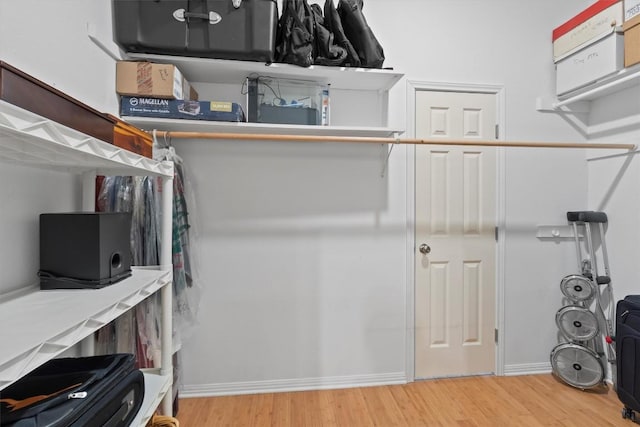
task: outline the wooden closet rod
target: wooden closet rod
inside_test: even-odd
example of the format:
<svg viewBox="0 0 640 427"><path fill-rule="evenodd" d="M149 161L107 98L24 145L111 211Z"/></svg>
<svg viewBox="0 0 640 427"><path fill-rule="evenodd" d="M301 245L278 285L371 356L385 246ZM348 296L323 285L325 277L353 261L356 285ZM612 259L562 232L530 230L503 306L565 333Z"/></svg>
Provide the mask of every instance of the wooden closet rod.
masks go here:
<svg viewBox="0 0 640 427"><path fill-rule="evenodd" d="M616 149L634 150L637 145L618 143L582 143L560 142L530 142L487 140L463 140L441 139L421 139L370 137L302 135L274 134L217 133L209 132L186 132L156 131L156 137L171 139L216 139L266 141L316 142L370 143L412 144L419 145L440 145L473 146L514 147L545 148L583 148Z"/></svg>

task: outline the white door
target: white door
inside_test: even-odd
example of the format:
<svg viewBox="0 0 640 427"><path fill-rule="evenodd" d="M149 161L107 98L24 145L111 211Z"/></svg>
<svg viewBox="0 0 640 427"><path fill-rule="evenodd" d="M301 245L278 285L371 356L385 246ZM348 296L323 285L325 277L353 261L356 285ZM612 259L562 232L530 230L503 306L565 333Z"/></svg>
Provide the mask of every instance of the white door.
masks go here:
<svg viewBox="0 0 640 427"><path fill-rule="evenodd" d="M416 150L416 207L415 378L429 378L490 373L495 371L495 278L496 158L495 147L417 145ZM428 91L419 91L416 95L416 138L483 139L495 139L496 111L496 94Z"/></svg>

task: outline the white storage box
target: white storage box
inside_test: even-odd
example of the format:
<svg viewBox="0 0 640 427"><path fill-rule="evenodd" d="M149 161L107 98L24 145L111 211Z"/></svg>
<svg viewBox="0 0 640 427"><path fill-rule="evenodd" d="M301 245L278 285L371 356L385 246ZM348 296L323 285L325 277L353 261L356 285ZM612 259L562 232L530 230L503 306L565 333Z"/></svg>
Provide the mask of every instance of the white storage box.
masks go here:
<svg viewBox="0 0 640 427"><path fill-rule="evenodd" d="M624 18L625 22L630 20L634 17L640 14L640 0L624 0Z"/></svg>
<svg viewBox="0 0 640 427"><path fill-rule="evenodd" d="M554 63L589 45L611 31L613 27L622 25L624 16L623 5L622 1L618 0L599 0L592 5L553 30L552 34L553 46L553 53Z"/></svg>
<svg viewBox="0 0 640 427"><path fill-rule="evenodd" d="M586 85L592 83L620 70L624 67L624 53L623 34L617 31L611 31L610 33L582 49L556 63L556 91L557 95L562 95Z"/></svg>

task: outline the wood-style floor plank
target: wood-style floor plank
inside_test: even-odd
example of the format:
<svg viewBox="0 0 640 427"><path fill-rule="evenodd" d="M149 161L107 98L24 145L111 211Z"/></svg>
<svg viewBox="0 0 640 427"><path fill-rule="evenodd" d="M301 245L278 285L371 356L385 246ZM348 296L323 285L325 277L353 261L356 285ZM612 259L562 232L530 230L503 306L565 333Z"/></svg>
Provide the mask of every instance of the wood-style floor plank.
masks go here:
<svg viewBox="0 0 640 427"><path fill-rule="evenodd" d="M430 380L401 385L300 392L289 392L203 398L184 398L180 400L178 417L181 427L198 427L239 426L306 427L343 426L348 427L373 426L390 427L394 426L463 427L548 427L552 426L565 427L633 427L633 423L621 417L621 405L612 389L581 391L568 386L548 374L510 377L495 377L491 376Z"/></svg>
<svg viewBox="0 0 640 427"><path fill-rule="evenodd" d="M330 391L334 396L334 400L336 404L333 409L336 416L336 422L338 426L369 425L373 425L373 421L367 410L365 401L362 395L360 387L353 389L339 389Z"/></svg>

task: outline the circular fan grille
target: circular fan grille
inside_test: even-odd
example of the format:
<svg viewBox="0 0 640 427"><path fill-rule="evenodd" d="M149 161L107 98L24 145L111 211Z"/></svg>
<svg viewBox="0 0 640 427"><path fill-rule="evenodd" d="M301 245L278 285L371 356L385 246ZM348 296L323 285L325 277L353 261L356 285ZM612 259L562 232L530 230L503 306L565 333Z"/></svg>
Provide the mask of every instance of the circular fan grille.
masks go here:
<svg viewBox="0 0 640 427"><path fill-rule="evenodd" d="M579 341L586 341L595 337L599 331L597 318L593 313L584 307L576 306L565 306L558 311L556 315L556 324L563 335L570 340Z"/></svg>
<svg viewBox="0 0 640 427"><path fill-rule="evenodd" d="M563 278L560 284L561 291L566 297L575 302L581 302L591 300L595 294L595 288L591 280L583 276L577 275L570 275Z"/></svg>
<svg viewBox="0 0 640 427"><path fill-rule="evenodd" d="M551 362L552 368L555 374L568 384L574 387L582 389L591 388L601 383L604 377L604 369L597 354L591 350L580 345L569 343L565 343L555 347L551 354Z"/></svg>

